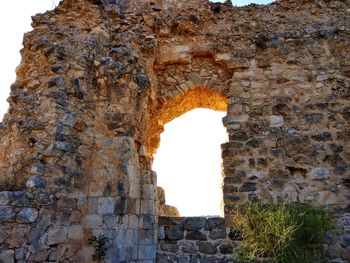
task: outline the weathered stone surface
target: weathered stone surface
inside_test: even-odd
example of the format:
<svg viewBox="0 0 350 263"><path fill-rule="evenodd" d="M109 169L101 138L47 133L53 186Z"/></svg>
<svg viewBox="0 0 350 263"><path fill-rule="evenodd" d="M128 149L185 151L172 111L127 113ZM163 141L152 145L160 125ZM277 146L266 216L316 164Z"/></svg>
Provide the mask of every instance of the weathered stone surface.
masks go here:
<svg viewBox="0 0 350 263"><path fill-rule="evenodd" d="M176 253L179 249L178 245L176 243L172 243L166 242L168 243L162 243L161 242L160 247L162 250L174 253Z"/></svg>
<svg viewBox="0 0 350 263"><path fill-rule="evenodd" d="M185 221L184 228L186 230L192 231L194 230L198 230L205 227L206 223L206 218L202 217L193 217L189 218Z"/></svg>
<svg viewBox="0 0 350 263"><path fill-rule="evenodd" d="M139 258L142 258L144 260L153 260L155 258L156 254L156 246L152 245L148 245L150 246L140 246L138 252Z"/></svg>
<svg viewBox="0 0 350 263"><path fill-rule="evenodd" d="M48 250L44 249L42 250L36 251L29 256L28 261L37 262L45 262L48 258L50 252Z"/></svg>
<svg viewBox="0 0 350 263"><path fill-rule="evenodd" d="M182 245L182 252L191 254L195 254L198 253L198 248L196 244L191 242L183 242Z"/></svg>
<svg viewBox="0 0 350 263"><path fill-rule="evenodd" d="M0 192L0 205L4 205L21 206L25 206L29 204L26 193L21 191L9 192L11 191L2 191L4 192Z"/></svg>
<svg viewBox="0 0 350 263"><path fill-rule="evenodd" d="M0 228L0 244L2 244L8 237L9 236L6 230L2 228Z"/></svg>
<svg viewBox="0 0 350 263"><path fill-rule="evenodd" d="M330 205L340 219L334 240L325 240L334 260L347 260L349 250L346 239L349 227L345 213L349 212L349 113L350 85L349 14L348 1L303 1L283 0L267 5L234 6L228 1L224 3L211 3L204 0L168 1L63 0L56 10L32 17L34 31L26 34L23 41L22 59L8 100L10 107L0 125L0 215L2 234L1 251L14 250L18 261L39 262L91 262L93 250L86 242L90 235L103 234L113 239L106 258L106 262L155 262L157 242L157 228L162 243L175 242L179 249L167 244L169 251L161 251L159 258L166 262L228 262L229 240L224 237L224 225L209 219L190 222L180 218L156 221L159 215L179 216L177 209L165 203L165 193L156 199L157 176L151 169L153 159L166 123L195 108L204 108L226 112L223 122L228 134L228 141L222 145L223 176L223 209L226 223L230 225L236 206L248 201L300 201L320 205ZM206 244L184 238L194 234ZM231 239L240 240L239 235L230 234Z"/></svg>
<svg viewBox="0 0 350 263"><path fill-rule="evenodd" d="M159 187L157 187L157 195L158 203L157 201L158 207L158 212L159 216L164 217L180 217L180 214L177 208L173 206L167 205L166 202L165 193L163 188Z"/></svg>
<svg viewBox="0 0 350 263"><path fill-rule="evenodd" d="M282 127L284 124L284 118L281 116L275 115L273 115L269 117L270 121L270 127Z"/></svg>
<svg viewBox="0 0 350 263"><path fill-rule="evenodd" d="M68 238L70 239L74 239L79 240L83 239L84 234L83 227L80 225L73 225L69 227L68 234Z"/></svg>
<svg viewBox="0 0 350 263"><path fill-rule="evenodd" d="M114 214L115 208L116 203L113 197L100 197L102 198L98 198L97 209L97 213L102 215L109 214Z"/></svg>
<svg viewBox="0 0 350 263"><path fill-rule="evenodd" d="M204 241L207 240L207 236L199 230L196 230L192 231L188 231L185 237L186 239L191 240L200 240Z"/></svg>
<svg viewBox="0 0 350 263"><path fill-rule="evenodd" d="M17 215L16 220L20 223L34 223L38 216L38 212L36 209L32 208L22 208Z"/></svg>
<svg viewBox="0 0 350 263"><path fill-rule="evenodd" d="M212 255L216 253L217 253L217 247L210 242L207 242L199 241L199 251L206 254L212 254Z"/></svg>
<svg viewBox="0 0 350 263"><path fill-rule="evenodd" d="M14 251L12 250L2 250L4 251L0 251L0 262L7 263L13 263L15 262L14 255Z"/></svg>
<svg viewBox="0 0 350 263"><path fill-rule="evenodd" d="M54 245L63 243L66 241L68 234L68 228L64 226L59 226L57 227L53 227L53 228L49 230L48 235L47 244L50 245Z"/></svg>
<svg viewBox="0 0 350 263"><path fill-rule="evenodd" d="M318 167L310 171L308 175L309 175L310 179L317 180L322 180L331 178L332 174L331 173L328 169L322 167Z"/></svg>
<svg viewBox="0 0 350 263"><path fill-rule="evenodd" d="M347 234L343 236L341 240L342 240L342 246L345 247L349 247L350 245L350 234Z"/></svg>
<svg viewBox="0 0 350 263"><path fill-rule="evenodd" d="M227 229L217 229L210 231L209 236L210 239L223 239L227 237L226 230Z"/></svg>
<svg viewBox="0 0 350 263"><path fill-rule="evenodd" d="M103 219L101 215L87 215L85 219L84 226L85 228L89 228L94 229L100 227L103 221Z"/></svg>
<svg viewBox="0 0 350 263"><path fill-rule="evenodd" d="M256 189L256 183L244 183L239 189L240 192L246 192L255 191Z"/></svg>
<svg viewBox="0 0 350 263"><path fill-rule="evenodd" d="M44 213L39 221L36 226L32 229L29 237L29 241L34 250L39 250L43 247L45 240L45 232L51 222L51 215L49 214Z"/></svg>
<svg viewBox="0 0 350 263"><path fill-rule="evenodd" d="M220 229L225 227L225 222L224 218L212 217L207 219L207 223L206 228L209 230L218 229L218 228Z"/></svg>
<svg viewBox="0 0 350 263"><path fill-rule="evenodd" d="M12 206L0 206L0 221L1 223L8 222L14 220L15 214L15 212Z"/></svg>
<svg viewBox="0 0 350 263"><path fill-rule="evenodd" d="M15 259L18 260L23 260L25 256L25 249L26 248L22 247L15 250Z"/></svg>
<svg viewBox="0 0 350 263"><path fill-rule="evenodd" d="M33 176L31 177L27 180L26 185L29 188L41 188L45 187L46 182L45 181L45 180L37 176Z"/></svg>
<svg viewBox="0 0 350 263"><path fill-rule="evenodd" d="M233 246L230 244L225 244L221 245L219 249L222 254L232 254L233 252Z"/></svg>
<svg viewBox="0 0 350 263"><path fill-rule="evenodd" d="M168 226L170 227L166 227L166 238L170 239L171 240L179 240L183 238L184 233L182 229L178 226Z"/></svg>

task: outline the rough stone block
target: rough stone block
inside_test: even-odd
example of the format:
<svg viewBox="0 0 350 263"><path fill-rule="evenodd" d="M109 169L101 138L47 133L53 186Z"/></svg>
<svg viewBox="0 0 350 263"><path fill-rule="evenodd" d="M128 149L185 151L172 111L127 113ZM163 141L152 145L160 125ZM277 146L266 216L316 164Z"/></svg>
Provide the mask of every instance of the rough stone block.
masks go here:
<svg viewBox="0 0 350 263"><path fill-rule="evenodd" d="M195 230L193 231L188 231L185 238L189 240L198 240L205 241L207 240L207 236L199 230Z"/></svg>
<svg viewBox="0 0 350 263"><path fill-rule="evenodd" d="M270 127L282 127L284 124L284 117L282 116L275 115L271 115L269 118L270 123Z"/></svg>
<svg viewBox="0 0 350 263"><path fill-rule="evenodd" d="M98 198L94 197L89 197L88 200L88 211L90 214L94 214L97 213L98 202Z"/></svg>
<svg viewBox="0 0 350 263"><path fill-rule="evenodd" d="M210 239L223 239L227 237L226 230L227 229L217 229L210 231L209 236Z"/></svg>
<svg viewBox="0 0 350 263"><path fill-rule="evenodd" d="M156 189L154 185L146 184L148 185L143 185L142 188L142 198L145 199L154 200L156 196Z"/></svg>
<svg viewBox="0 0 350 263"><path fill-rule="evenodd" d="M165 236L165 230L164 226L160 226L158 229L158 239L161 240L165 239L166 234Z"/></svg>
<svg viewBox="0 0 350 263"><path fill-rule="evenodd" d="M187 230L198 230L205 227L206 223L206 218L202 217L190 217L192 218L187 218L184 225L184 229Z"/></svg>
<svg viewBox="0 0 350 263"><path fill-rule="evenodd" d="M115 210L116 202L114 198L112 197L100 197L99 199L98 197L97 213L101 215L112 214L114 214Z"/></svg>
<svg viewBox="0 0 350 263"><path fill-rule="evenodd" d="M154 214L155 212L155 201L151 200L141 200L141 214Z"/></svg>
<svg viewBox="0 0 350 263"><path fill-rule="evenodd" d="M233 116L227 116L223 118L223 122L225 126L234 125L232 124L247 122L249 119L249 115L245 114L241 114L243 115Z"/></svg>
<svg viewBox="0 0 350 263"><path fill-rule="evenodd" d="M327 169L322 167L318 167L312 170L308 173L309 178L315 180L322 180L331 178L331 172Z"/></svg>
<svg viewBox="0 0 350 263"><path fill-rule="evenodd" d="M191 254L195 254L198 253L198 247L195 243L186 241L182 241L181 243L182 249L181 247L182 251L182 252Z"/></svg>
<svg viewBox="0 0 350 263"><path fill-rule="evenodd" d="M39 250L43 247L45 238L45 232L48 227L51 223L51 214L45 213L44 213L39 221L36 226L32 229L30 234L29 241L34 250Z"/></svg>
<svg viewBox="0 0 350 263"><path fill-rule="evenodd" d="M222 244L219 248L220 252L223 254L232 254L233 252L233 248L232 244Z"/></svg>
<svg viewBox="0 0 350 263"><path fill-rule="evenodd" d="M225 219L220 217L211 217L213 218L208 218L207 220L207 224L205 229L207 230L211 230L219 228L220 230L220 228L224 228L225 226Z"/></svg>
<svg viewBox="0 0 350 263"><path fill-rule="evenodd" d="M27 198L26 192L20 191L2 191L4 192L0 192L0 205L9 205L21 207L24 206L28 206L29 204L29 202Z"/></svg>
<svg viewBox="0 0 350 263"><path fill-rule="evenodd" d="M152 260L156 258L157 245L148 245L146 246L139 246L138 253L138 259L141 260Z"/></svg>
<svg viewBox="0 0 350 263"><path fill-rule="evenodd" d="M63 243L67 240L68 232L68 227L62 226L56 226L49 230L48 235L47 244L50 245L62 244Z"/></svg>
<svg viewBox="0 0 350 263"><path fill-rule="evenodd" d="M3 263L14 263L15 261L14 256L15 258L15 254L14 250L4 250L0 252L0 262Z"/></svg>
<svg viewBox="0 0 350 263"><path fill-rule="evenodd" d="M54 262L58 261L57 260L57 249L56 247L52 247L50 250L49 259L49 261Z"/></svg>
<svg viewBox="0 0 350 263"><path fill-rule="evenodd" d="M141 188L140 184L133 181L131 181L130 186L129 192L129 196L132 198L140 198L141 192Z"/></svg>
<svg viewBox="0 0 350 263"><path fill-rule="evenodd" d="M349 247L350 245L350 234L347 234L343 236L341 240L341 243L342 247Z"/></svg>
<svg viewBox="0 0 350 263"><path fill-rule="evenodd" d="M36 251L32 253L31 253L28 259L29 262L43 262L47 261L50 251L47 249L44 249Z"/></svg>
<svg viewBox="0 0 350 263"><path fill-rule="evenodd" d="M248 182L240 186L239 191L242 192L248 192L255 191L256 189L256 183L252 183Z"/></svg>
<svg viewBox="0 0 350 263"><path fill-rule="evenodd" d="M178 226L174 225L176 226L170 226L166 227L166 237L170 240L178 240L183 239L184 233L182 229Z"/></svg>
<svg viewBox="0 0 350 263"><path fill-rule="evenodd" d="M173 253L175 253L179 251L179 247L176 242L161 242L160 245L161 250Z"/></svg>
<svg viewBox="0 0 350 263"><path fill-rule="evenodd" d="M201 241L199 241L198 244L199 251L205 254L209 254L213 255L217 253L217 247L213 244L209 242Z"/></svg>
<svg viewBox="0 0 350 263"><path fill-rule="evenodd" d="M156 228L156 221L157 221L155 216L153 215L144 215L141 217L142 227L144 229L149 229L147 230L154 229Z"/></svg>
<svg viewBox="0 0 350 263"><path fill-rule="evenodd" d="M85 219L84 226L86 228L94 229L98 228L102 225L103 219L101 215L91 214L92 215L87 215Z"/></svg>
<svg viewBox="0 0 350 263"><path fill-rule="evenodd" d="M131 262L132 261L137 260L138 256L138 246L127 246L125 250L125 259L127 262Z"/></svg>
<svg viewBox="0 0 350 263"><path fill-rule="evenodd" d="M74 239L79 240L83 239L84 235L84 231L82 226L80 225L73 225L69 227L68 236L69 239Z"/></svg>
<svg viewBox="0 0 350 263"><path fill-rule="evenodd" d="M142 229L140 230L139 231L139 243L142 245L152 245L156 243L156 237L155 233L157 233L153 230L146 230Z"/></svg>
<svg viewBox="0 0 350 263"><path fill-rule="evenodd" d="M0 206L0 223L9 222L14 220L15 214L14 208L11 206Z"/></svg>
<svg viewBox="0 0 350 263"><path fill-rule="evenodd" d="M106 225L108 230L109 229L127 229L129 224L129 217L128 215L122 216L110 215L106 215L103 217L103 221Z"/></svg>
<svg viewBox="0 0 350 263"><path fill-rule="evenodd" d="M20 223L34 223L38 216L38 212L36 209L32 208L31 208L25 207L27 208L22 208L17 215L16 221Z"/></svg>
<svg viewBox="0 0 350 263"><path fill-rule="evenodd" d="M6 230L2 228L0 228L0 244L2 244L8 237L9 236Z"/></svg>
<svg viewBox="0 0 350 263"><path fill-rule="evenodd" d="M46 185L46 181L38 176L33 176L29 178L26 183L27 188L31 189L36 188L44 188Z"/></svg>
<svg viewBox="0 0 350 263"><path fill-rule="evenodd" d="M25 248L23 247L16 249L15 252L15 258L16 260L20 260L24 259L25 252Z"/></svg>
<svg viewBox="0 0 350 263"><path fill-rule="evenodd" d="M129 215L129 228L132 229L137 229L139 228L140 220L138 216L136 215Z"/></svg>

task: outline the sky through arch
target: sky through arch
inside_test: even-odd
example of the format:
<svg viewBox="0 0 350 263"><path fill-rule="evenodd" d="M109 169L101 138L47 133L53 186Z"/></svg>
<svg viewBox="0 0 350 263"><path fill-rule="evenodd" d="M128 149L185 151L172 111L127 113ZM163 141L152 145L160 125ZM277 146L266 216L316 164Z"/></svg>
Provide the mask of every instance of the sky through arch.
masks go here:
<svg viewBox="0 0 350 263"><path fill-rule="evenodd" d="M207 109L197 108L186 113L170 122L165 125L165 129L161 136L161 142L154 159L153 168L157 173L158 177L158 186L164 187L167 204L177 207L183 216L221 215L221 203L222 199L221 180L221 151L220 144L226 142L227 138L226 130L222 123L222 119L227 113Z"/></svg>

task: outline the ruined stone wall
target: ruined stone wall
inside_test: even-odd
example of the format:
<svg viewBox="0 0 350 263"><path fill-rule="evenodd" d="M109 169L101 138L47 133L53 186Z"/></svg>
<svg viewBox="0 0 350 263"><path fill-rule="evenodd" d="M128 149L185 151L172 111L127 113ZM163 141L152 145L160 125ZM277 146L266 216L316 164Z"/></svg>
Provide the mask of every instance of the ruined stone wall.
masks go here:
<svg viewBox="0 0 350 263"><path fill-rule="evenodd" d="M222 145L224 210L226 224L230 226L232 214L239 204L250 200L307 202L316 205L326 205L337 212L337 235L329 239L331 258L336 262L349 262L349 201L350 149L349 142L350 38L349 34L350 8L346 1L306 0L282 0L267 6L252 5L240 8L233 7L230 3L218 4L201 1L74 1L63 0L55 10L33 17L33 31L25 35L21 62L9 98L10 108L0 127L0 223L0 258L10 262L40 262L47 261L90 262L94 250L88 243L89 237L102 234L110 238L105 262L155 262L158 243L158 208L156 174L151 169L153 155L159 144L159 139L165 123L196 107L202 107L228 112L223 120L230 140Z"/></svg>
<svg viewBox="0 0 350 263"><path fill-rule="evenodd" d="M237 247L237 243L240 238L226 226L223 218L210 217L212 218L200 217L177 218L171 217L159 217L159 227L158 236L159 240L157 256L157 262L227 262L231 262L237 259L237 255L233 253L233 249Z"/></svg>

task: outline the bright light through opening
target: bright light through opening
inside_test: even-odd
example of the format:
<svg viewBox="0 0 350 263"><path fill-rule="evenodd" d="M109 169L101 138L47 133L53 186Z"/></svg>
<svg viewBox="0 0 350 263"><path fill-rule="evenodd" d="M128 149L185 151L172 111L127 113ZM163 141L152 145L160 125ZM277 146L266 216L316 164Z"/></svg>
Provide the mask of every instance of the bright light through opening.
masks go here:
<svg viewBox="0 0 350 263"><path fill-rule="evenodd" d="M222 168L221 150L220 145L227 141L227 134L222 122L225 113L206 109L195 109L170 122L165 125L165 130L161 135L161 144L154 157L153 170L157 171L158 179L158 185L165 189L166 204L177 207L182 216L189 216L222 215L221 207L222 203Z"/></svg>

